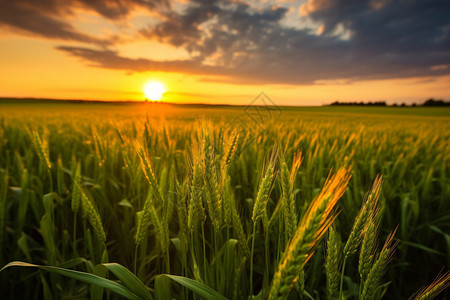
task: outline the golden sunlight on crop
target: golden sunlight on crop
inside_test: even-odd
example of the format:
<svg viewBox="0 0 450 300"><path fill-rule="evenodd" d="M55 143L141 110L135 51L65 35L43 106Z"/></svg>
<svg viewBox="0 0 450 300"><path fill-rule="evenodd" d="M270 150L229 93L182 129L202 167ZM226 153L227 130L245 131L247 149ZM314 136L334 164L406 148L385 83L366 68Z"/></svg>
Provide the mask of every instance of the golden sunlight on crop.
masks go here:
<svg viewBox="0 0 450 300"><path fill-rule="evenodd" d="M143 91L148 99L154 101L159 101L164 93L166 92L165 87L161 82L157 81L153 81L146 84Z"/></svg>

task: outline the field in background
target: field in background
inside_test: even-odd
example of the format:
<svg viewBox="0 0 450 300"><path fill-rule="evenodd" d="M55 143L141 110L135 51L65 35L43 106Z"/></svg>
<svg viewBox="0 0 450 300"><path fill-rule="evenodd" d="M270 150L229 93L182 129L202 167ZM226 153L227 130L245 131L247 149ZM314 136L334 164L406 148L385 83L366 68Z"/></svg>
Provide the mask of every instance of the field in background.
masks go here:
<svg viewBox="0 0 450 300"><path fill-rule="evenodd" d="M351 178L338 205L339 215L334 224L343 248L364 199L378 173L383 175L380 203L379 250L388 234L398 225L396 236L400 242L381 283L390 282L385 298L406 299L424 284L430 283L443 267L450 267L450 108L338 107L296 108L184 106L161 104L22 104L2 102L0 107L0 198L2 202L0 212L1 265L18 260L47 265L58 265L83 271L101 273L95 265L106 261L119 263L131 270L154 292L156 275L167 273L188 277L204 283L227 297L246 299L250 293L265 298L289 238L285 222L286 212L278 208L283 197L282 160L291 168L296 153L301 150L303 159L293 183L294 211L298 222L305 214L307 207L320 192L328 176L341 168L351 168ZM90 290L84 284L56 276L25 270L8 269L0 273L1 290L6 292L8 298L39 298L50 293L56 298L86 296ZM314 298L326 298L325 273L326 244L323 240L304 268L304 290ZM101 224L96 227L80 208L78 212L72 206L77 179L99 215ZM272 164L273 173L261 225L253 222L253 209L261 183ZM346 264L344 290L348 298L357 297L359 288L358 255L353 255ZM138 226L138 212L142 211L149 198L153 199L147 229L140 239L135 237ZM200 219L191 233L187 216L196 191L204 212L196 216ZM157 183L153 187L142 161L144 151L148 154L149 163ZM188 291L173 283L171 291L175 298L193 297ZM210 143L211 166L201 159L205 143ZM229 163L223 163L236 136L236 148ZM224 204L219 208L209 209L215 196ZM48 155L49 166L39 149L39 139ZM270 159L275 145L279 149L275 161ZM228 212L226 203L231 203L237 215ZM296 286L290 295L296 295L301 288ZM254 243L251 260L248 255Z"/></svg>

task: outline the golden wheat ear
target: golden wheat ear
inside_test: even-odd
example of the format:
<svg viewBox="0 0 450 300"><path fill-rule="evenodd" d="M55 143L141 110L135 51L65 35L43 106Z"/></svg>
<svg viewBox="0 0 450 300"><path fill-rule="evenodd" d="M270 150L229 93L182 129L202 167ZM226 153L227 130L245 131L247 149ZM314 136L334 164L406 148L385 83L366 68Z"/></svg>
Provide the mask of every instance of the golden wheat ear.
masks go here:
<svg viewBox="0 0 450 300"><path fill-rule="evenodd" d="M443 274L438 274L438 275L432 283L425 287L421 289L409 298L409 300L428 300L433 299L439 294L443 291L450 286L450 271L448 271Z"/></svg>
<svg viewBox="0 0 450 300"><path fill-rule="evenodd" d="M347 258L355 253L364 236L365 231L367 228L367 224L368 220L377 208L378 199L380 194L382 183L382 176L378 175L375 180L369 193L366 195L365 200L356 218L350 234L345 245L344 250L344 257Z"/></svg>
<svg viewBox="0 0 450 300"><path fill-rule="evenodd" d="M33 131L32 133L33 137L33 142L37 152L40 160L43 165L50 170L52 168L51 163L49 157L48 149L46 144L41 138L38 132L34 130Z"/></svg>
<svg viewBox="0 0 450 300"><path fill-rule="evenodd" d="M343 195L350 178L350 174L349 170L345 168L341 168L336 173L327 180L323 188L317 197L313 200L304 216L302 218L297 230L291 240L279 264L273 279L272 285L269 292L269 299L286 299L298 278L299 272L307 261L311 258L319 242L337 216L336 206L337 202Z"/></svg>
<svg viewBox="0 0 450 300"><path fill-rule="evenodd" d="M149 155L142 141L137 140L134 142L134 146L139 157L140 162L143 173L148 182L149 182L150 186L156 194L156 192L160 190L159 189L158 183L151 163Z"/></svg>

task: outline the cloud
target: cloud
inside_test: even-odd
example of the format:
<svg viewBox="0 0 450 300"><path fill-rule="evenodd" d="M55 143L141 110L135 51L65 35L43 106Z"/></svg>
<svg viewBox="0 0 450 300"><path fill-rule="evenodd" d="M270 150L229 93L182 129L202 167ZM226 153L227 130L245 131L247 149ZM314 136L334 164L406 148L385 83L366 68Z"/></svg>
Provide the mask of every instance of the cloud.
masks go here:
<svg viewBox="0 0 450 300"><path fill-rule="evenodd" d="M442 59L449 59L450 33L450 20L447 15L450 10L450 2L445 0L310 0L301 7L307 16L324 26L324 33L330 34L340 26L351 33L352 51L358 55L381 55L390 54L406 56L416 54L436 55Z"/></svg>
<svg viewBox="0 0 450 300"><path fill-rule="evenodd" d="M347 81L449 75L450 68L434 67L450 64L450 22L447 13L450 9L450 1L443 0L310 0L300 7L301 18L307 18L316 24L317 28L288 27L286 19L292 4L285 1L273 6L260 4L253 6L240 0L193 0L188 3L151 0L48 0L40 1L22 0L14 1L0 0L0 23L47 37L82 42L89 45L85 47L58 46L59 50L80 58L92 66L131 72L162 71L201 75L202 80L249 84L312 84L326 80L343 80ZM77 30L64 20L64 16L71 16L76 8L92 11L107 19L116 20L126 19L135 9L159 16L160 21L155 24L154 20L143 28L133 28L143 38L186 49L191 59L160 61L149 59L133 59L121 56L119 52L111 50L115 40L110 37L93 37Z"/></svg>
<svg viewBox="0 0 450 300"><path fill-rule="evenodd" d="M130 12L138 7L143 7L151 10L158 6L168 7L168 1L148 0L38 0L0 0L0 26L5 26L29 34L47 38L89 43L104 46L112 44L118 37L95 37L79 31L66 19L75 15L74 10L79 9L95 12L105 18L113 20L119 20L125 18Z"/></svg>
<svg viewBox="0 0 450 300"><path fill-rule="evenodd" d="M99 44L104 44L101 40L95 38L77 31L72 25L52 16L60 13L67 14L71 13L57 6L51 1L36 1L35 4L24 1L16 1L0 0L0 25L4 25L29 33L48 38L57 38L63 40L67 40ZM34 5L39 3L42 5Z"/></svg>
<svg viewBox="0 0 450 300"><path fill-rule="evenodd" d="M89 62L91 66L96 67L109 69L122 70L130 72L141 72L154 71L175 72L192 74L213 75L226 73L226 71L219 67L206 66L192 60L157 61L148 59L133 59L120 56L116 51L106 50L105 49L99 50L80 47L76 47L58 46L57 49Z"/></svg>
<svg viewBox="0 0 450 300"><path fill-rule="evenodd" d="M80 5L89 10L92 10L107 18L112 20L119 19L123 18L127 16L134 10L138 8L144 8L148 10L153 10L163 8L169 8L170 4L169 0L77 0L73 1Z"/></svg>
<svg viewBox="0 0 450 300"><path fill-rule="evenodd" d="M430 67L431 71L435 71L444 70L448 69L448 65L434 65L436 66L432 66L431 69Z"/></svg>
<svg viewBox="0 0 450 300"><path fill-rule="evenodd" d="M183 13L177 13L173 11L166 15L166 20L155 26L141 30L141 34L149 38L157 39L162 42L168 43L178 47L184 47L197 58L209 58L214 57L214 64L227 65L231 63L237 63L252 56L255 51L262 50L266 52L267 44L281 28L280 22L288 10L282 7L274 8L268 8L258 11L252 9L249 5L242 2L213 0L206 1L196 0L187 7Z"/></svg>

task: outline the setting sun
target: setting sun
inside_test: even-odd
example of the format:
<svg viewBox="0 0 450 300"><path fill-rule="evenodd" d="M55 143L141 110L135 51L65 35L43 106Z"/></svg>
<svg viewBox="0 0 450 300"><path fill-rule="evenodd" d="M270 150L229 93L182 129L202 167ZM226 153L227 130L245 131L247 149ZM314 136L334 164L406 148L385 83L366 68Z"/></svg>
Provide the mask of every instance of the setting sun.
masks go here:
<svg viewBox="0 0 450 300"><path fill-rule="evenodd" d="M149 100L158 101L160 100L162 96L165 92L166 91L164 86L161 82L155 81L154 81L145 85L144 90L144 92L146 96Z"/></svg>

